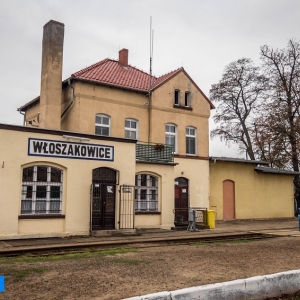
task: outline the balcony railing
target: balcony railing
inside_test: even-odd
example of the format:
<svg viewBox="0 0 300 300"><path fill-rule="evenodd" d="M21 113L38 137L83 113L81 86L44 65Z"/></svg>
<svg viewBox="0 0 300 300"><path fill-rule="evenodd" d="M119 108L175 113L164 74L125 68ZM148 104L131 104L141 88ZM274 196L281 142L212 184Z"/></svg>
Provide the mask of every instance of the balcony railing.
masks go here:
<svg viewBox="0 0 300 300"><path fill-rule="evenodd" d="M165 144L155 143L138 142L136 145L136 160L139 161L159 162L172 163L174 162L173 151L173 147L174 146Z"/></svg>

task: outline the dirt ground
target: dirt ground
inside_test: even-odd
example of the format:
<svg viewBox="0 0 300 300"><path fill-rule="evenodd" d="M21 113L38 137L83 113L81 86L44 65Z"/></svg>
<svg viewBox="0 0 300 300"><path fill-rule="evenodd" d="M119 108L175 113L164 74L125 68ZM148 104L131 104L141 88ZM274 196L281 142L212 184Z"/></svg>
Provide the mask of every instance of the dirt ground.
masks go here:
<svg viewBox="0 0 300 300"><path fill-rule="evenodd" d="M5 276L5 283L6 291L0 294L0 299L89 299L114 300L163 291L169 291L194 286L245 278L258 275L270 274L295 269L300 269L300 237L281 237L277 238L246 242L231 242L225 243L181 245L177 244L139 248L135 251L110 255L100 256L95 253L91 255L83 256L79 258L42 261L36 260L22 261L0 260L0 274Z"/></svg>

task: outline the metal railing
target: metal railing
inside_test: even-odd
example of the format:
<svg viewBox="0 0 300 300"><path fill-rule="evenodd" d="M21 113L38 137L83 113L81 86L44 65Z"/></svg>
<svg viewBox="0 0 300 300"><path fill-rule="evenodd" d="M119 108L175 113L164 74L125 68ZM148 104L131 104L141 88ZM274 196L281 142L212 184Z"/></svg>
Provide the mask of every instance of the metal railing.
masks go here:
<svg viewBox="0 0 300 300"><path fill-rule="evenodd" d="M173 146L171 145L156 143L138 142L136 145L136 160L155 162L160 162L173 163L174 161L173 151Z"/></svg>
<svg viewBox="0 0 300 300"><path fill-rule="evenodd" d="M135 200L134 198L135 186L125 185L121 185L119 191L120 195L119 210L119 229L134 229L134 206Z"/></svg>

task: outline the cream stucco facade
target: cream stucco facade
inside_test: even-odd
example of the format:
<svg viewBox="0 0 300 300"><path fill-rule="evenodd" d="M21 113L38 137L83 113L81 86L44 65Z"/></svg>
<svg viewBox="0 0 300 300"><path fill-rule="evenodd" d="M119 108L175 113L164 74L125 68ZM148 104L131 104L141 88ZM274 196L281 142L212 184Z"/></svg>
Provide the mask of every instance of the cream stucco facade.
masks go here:
<svg viewBox="0 0 300 300"><path fill-rule="evenodd" d="M110 121L109 128L109 135L118 138L125 138L125 120L128 119L137 121L137 141L155 144L166 144L166 124L174 125L176 129L176 146L173 163L150 162L144 161L135 163L135 176L142 174L149 174L158 178L158 211L136 211L134 223L135 227L156 227L169 228L174 226L175 190L175 178L184 178L187 182L187 199L184 203L184 209L191 207L209 208L209 135L208 122L210 114L211 104L202 92L183 69L178 71L175 75L153 90L150 97L148 93L118 88L96 83L73 79L63 83L61 113L61 129L74 132L81 132L87 134L95 134L95 117L100 114L108 117ZM195 129L195 154L186 154L186 131L188 127ZM31 126L30 122L39 112L39 100L27 107L25 118L27 126ZM174 91L179 91L178 103L174 104ZM185 93L189 93L189 104L185 103Z"/></svg>
<svg viewBox="0 0 300 300"><path fill-rule="evenodd" d="M0 133L2 140L6 142L0 144L1 169L0 178L0 238L9 237L13 238L29 236L33 237L70 235L86 235L90 233L91 210L91 195L92 173L95 168L107 168L116 170L118 177L118 187L124 185L134 185L135 175L135 142L128 141L121 139L100 138L96 136L89 136L88 143L63 137L71 133L62 131L51 131L0 124ZM57 213L41 213L35 214L34 212L22 214L21 204L22 196L22 186L29 184L22 182L22 173L24 169L32 166L45 166L57 168L62 171L62 185L61 210ZM77 145L98 146L108 146L114 148L114 155L111 161L84 159L59 157L54 155L44 156L40 154L34 155L29 154L29 139L35 139L39 141L66 143ZM114 228L118 229L120 195L117 190L115 194L115 221Z"/></svg>
<svg viewBox="0 0 300 300"><path fill-rule="evenodd" d="M217 209L217 220L230 219L243 219L266 218L274 218L293 217L294 213L293 188L293 174L260 172L265 168L255 169L257 164L246 161L245 162L221 161L216 160L210 164L210 204L213 209ZM227 181L231 187L232 185L233 193L229 193L229 199L226 199L226 185ZM226 201L233 201L226 206Z"/></svg>

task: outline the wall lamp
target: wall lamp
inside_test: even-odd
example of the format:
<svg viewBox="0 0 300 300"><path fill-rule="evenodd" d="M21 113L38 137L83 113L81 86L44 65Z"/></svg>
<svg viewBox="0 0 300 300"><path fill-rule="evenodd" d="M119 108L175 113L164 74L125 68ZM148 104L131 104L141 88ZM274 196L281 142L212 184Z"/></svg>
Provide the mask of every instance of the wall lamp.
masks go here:
<svg viewBox="0 0 300 300"><path fill-rule="evenodd" d="M70 139L82 141L90 141L90 139L88 138L80 137L65 135L64 135L61 137L68 139Z"/></svg>

